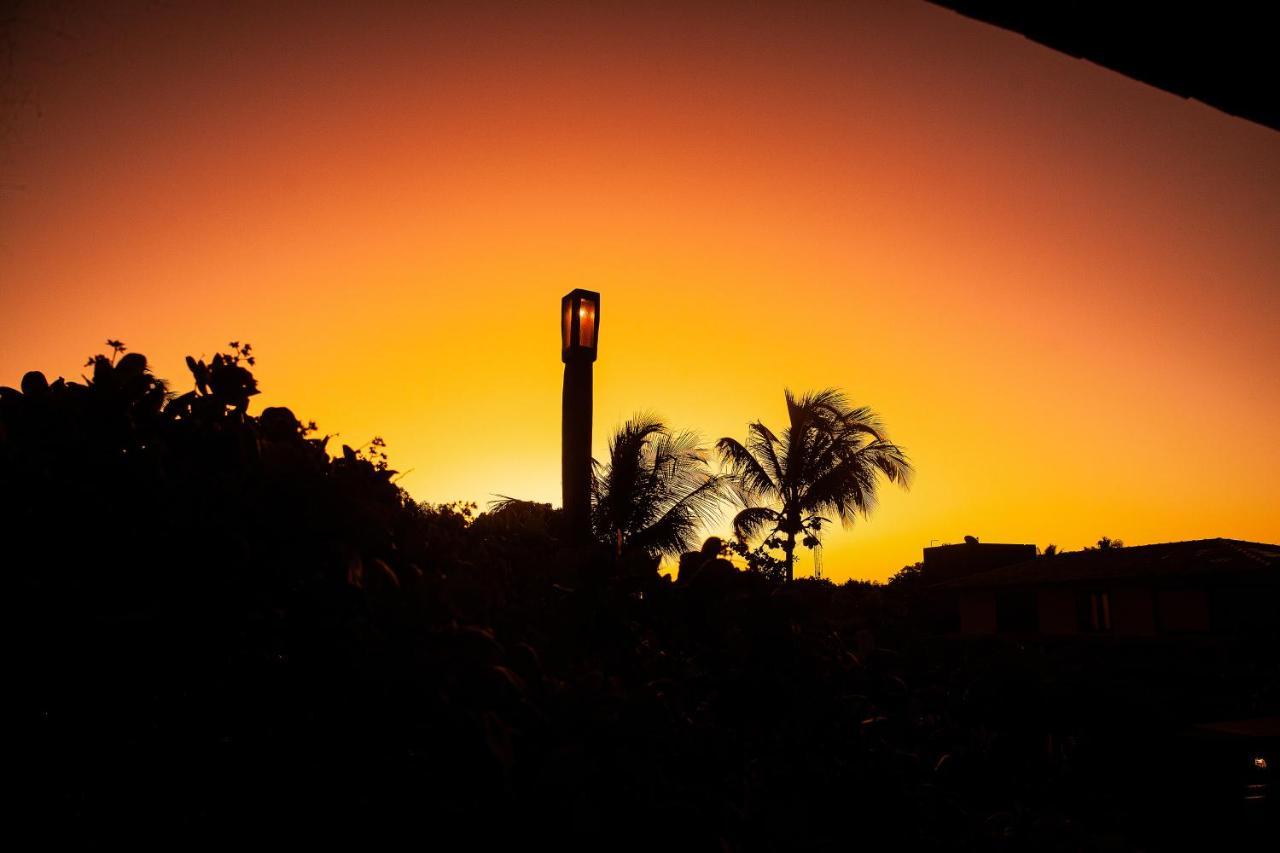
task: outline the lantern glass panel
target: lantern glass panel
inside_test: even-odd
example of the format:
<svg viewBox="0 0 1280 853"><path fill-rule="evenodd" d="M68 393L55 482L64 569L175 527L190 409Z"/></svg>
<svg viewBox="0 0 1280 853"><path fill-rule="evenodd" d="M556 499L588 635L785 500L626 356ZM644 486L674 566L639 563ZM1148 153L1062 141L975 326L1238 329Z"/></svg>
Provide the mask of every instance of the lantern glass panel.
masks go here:
<svg viewBox="0 0 1280 853"><path fill-rule="evenodd" d="M562 301L562 350L569 350L572 340L572 319L573 307L575 299L567 298Z"/></svg>
<svg viewBox="0 0 1280 853"><path fill-rule="evenodd" d="M595 302L589 299L580 299L578 309L579 327L578 346L586 348L595 348L597 306Z"/></svg>

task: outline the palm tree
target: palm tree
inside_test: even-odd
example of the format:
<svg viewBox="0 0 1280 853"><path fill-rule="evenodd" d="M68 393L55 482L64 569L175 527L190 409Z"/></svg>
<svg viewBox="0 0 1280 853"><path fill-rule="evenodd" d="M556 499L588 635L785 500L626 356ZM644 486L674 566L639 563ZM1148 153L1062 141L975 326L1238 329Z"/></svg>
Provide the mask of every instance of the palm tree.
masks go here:
<svg viewBox="0 0 1280 853"><path fill-rule="evenodd" d="M785 393L790 425L778 436L760 421L749 424L746 444L724 437L716 445L745 508L733 519L735 533L743 543L758 538L783 550L786 580L794 577L794 551L798 536L809 548L819 544L821 525L829 520L822 514L834 514L848 528L859 514L865 518L875 508L880 477L907 488L914 471L902 448L889 441L878 416L867 407L852 407L840 390L829 389L796 397L789 389Z"/></svg>
<svg viewBox="0 0 1280 853"><path fill-rule="evenodd" d="M694 547L699 528L718 517L725 494L725 478L712 473L696 435L690 432L672 433L652 415L638 414L621 426L609 442L609 460L606 465L593 460L592 495L592 521L597 537L621 554L625 551L641 551L650 557L677 555Z"/></svg>

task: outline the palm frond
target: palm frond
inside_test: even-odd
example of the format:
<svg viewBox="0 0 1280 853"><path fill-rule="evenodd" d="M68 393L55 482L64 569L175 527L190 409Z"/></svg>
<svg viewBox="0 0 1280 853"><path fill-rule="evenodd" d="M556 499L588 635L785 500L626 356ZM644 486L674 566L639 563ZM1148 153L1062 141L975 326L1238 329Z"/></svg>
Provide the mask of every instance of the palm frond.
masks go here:
<svg viewBox="0 0 1280 853"><path fill-rule="evenodd" d="M748 425L748 441L746 447L771 477L772 481L777 484L781 484L786 478L786 470L784 462L778 455L778 449L784 447L784 443L766 426L762 422L757 421Z"/></svg>
<svg viewBox="0 0 1280 853"><path fill-rule="evenodd" d="M489 512L494 513L502 512L515 506L531 502L510 496L497 494L493 499L487 503L487 508Z"/></svg>
<svg viewBox="0 0 1280 853"><path fill-rule="evenodd" d="M768 507L749 507L739 512L733 520L734 533L740 540L748 542L758 538L763 530L770 528L775 531L781 523L781 518L778 512Z"/></svg>
<svg viewBox="0 0 1280 853"><path fill-rule="evenodd" d="M747 447L734 439L726 437L720 439L716 444L723 466L745 500L762 499L777 496L780 486Z"/></svg>
<svg viewBox="0 0 1280 853"><path fill-rule="evenodd" d="M837 420L840 427L846 431L870 436L874 440L887 440L885 429L879 416L868 407L862 406L849 409L841 413Z"/></svg>
<svg viewBox="0 0 1280 853"><path fill-rule="evenodd" d="M840 389L829 388L814 392L807 392L798 396L789 389L784 390L788 411L788 416L793 425L798 422L802 423L815 418L836 421L842 419L849 410L848 399Z"/></svg>
<svg viewBox="0 0 1280 853"><path fill-rule="evenodd" d="M904 450L899 446L887 441L877 441L861 450L889 481L909 490L914 479L915 470Z"/></svg>
<svg viewBox="0 0 1280 853"><path fill-rule="evenodd" d="M695 547L699 533L708 525L718 520L720 516L724 478L710 475L691 490L673 500L661 515L635 534L630 541L630 545L652 555L662 554L670 556L676 556Z"/></svg>
<svg viewBox="0 0 1280 853"><path fill-rule="evenodd" d="M724 478L712 474L697 434L687 431L672 433L654 415L641 413L621 425L609 441L609 461L593 466L592 524L600 541L654 555L679 553L693 545L695 536L708 520L718 518L719 504L724 498Z"/></svg>
<svg viewBox="0 0 1280 853"><path fill-rule="evenodd" d="M876 441L842 458L813 482L806 492L803 504L806 511L830 511L837 515L846 526L851 524L855 516L868 517L878 504L877 481L878 475L905 488L909 488L913 468L900 448L890 443Z"/></svg>

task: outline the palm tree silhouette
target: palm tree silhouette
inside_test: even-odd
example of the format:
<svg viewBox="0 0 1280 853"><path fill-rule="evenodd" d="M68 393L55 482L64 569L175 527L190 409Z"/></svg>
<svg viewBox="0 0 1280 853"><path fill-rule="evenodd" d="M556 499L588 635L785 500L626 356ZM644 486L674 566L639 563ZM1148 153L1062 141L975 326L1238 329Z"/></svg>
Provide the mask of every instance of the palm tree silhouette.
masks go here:
<svg viewBox="0 0 1280 853"><path fill-rule="evenodd" d="M749 424L746 444L728 437L719 439L716 445L744 507L733 520L734 532L744 542L759 538L784 550L786 580L794 578L794 551L798 536L809 548L818 545L822 523L829 521L822 514L833 514L848 528L859 514L866 518L875 507L880 476L907 489L914 471L903 450L887 438L878 415L866 407L851 407L842 391L829 389L797 396L785 390L789 424L780 437L759 421Z"/></svg>
<svg viewBox="0 0 1280 853"><path fill-rule="evenodd" d="M648 414L637 414L618 428L609 443L609 460L606 465L593 460L592 493L592 519L597 538L614 548L619 556L625 551L640 551L651 557L662 555L674 556L693 548L700 527L718 518L725 495L725 478L711 472L697 436L691 432L671 433L661 421Z"/></svg>

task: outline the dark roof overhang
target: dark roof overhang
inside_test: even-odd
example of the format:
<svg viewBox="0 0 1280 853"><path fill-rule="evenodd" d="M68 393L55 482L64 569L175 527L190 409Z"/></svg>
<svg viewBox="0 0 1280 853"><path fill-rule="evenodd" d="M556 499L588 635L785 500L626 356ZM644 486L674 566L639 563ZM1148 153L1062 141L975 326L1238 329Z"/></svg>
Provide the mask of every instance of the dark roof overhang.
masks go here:
<svg viewBox="0 0 1280 853"><path fill-rule="evenodd" d="M1275 26L1265 21L1275 11L1264 3L1223 2L1217 3L1130 3L1004 0L931 0L936 4L977 20L1015 32L1055 50L1091 62L1181 97L1198 100L1222 111L1280 131L1280 52L1276 49Z"/></svg>

